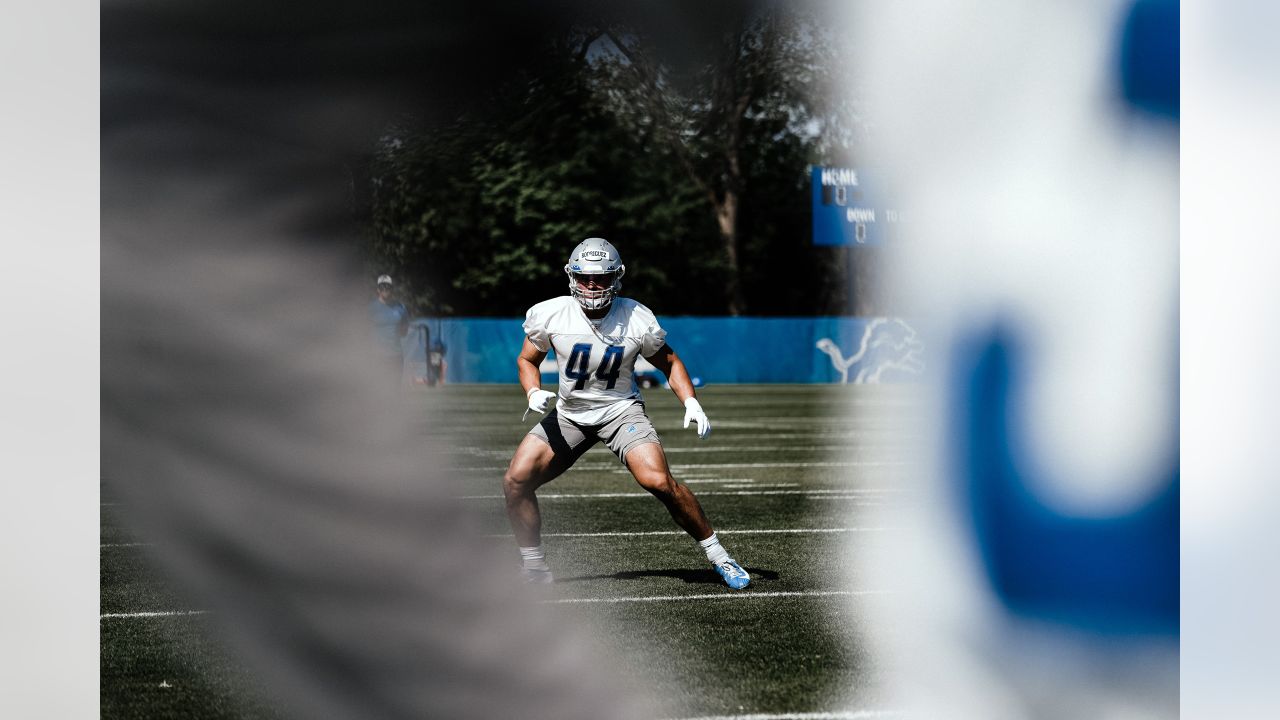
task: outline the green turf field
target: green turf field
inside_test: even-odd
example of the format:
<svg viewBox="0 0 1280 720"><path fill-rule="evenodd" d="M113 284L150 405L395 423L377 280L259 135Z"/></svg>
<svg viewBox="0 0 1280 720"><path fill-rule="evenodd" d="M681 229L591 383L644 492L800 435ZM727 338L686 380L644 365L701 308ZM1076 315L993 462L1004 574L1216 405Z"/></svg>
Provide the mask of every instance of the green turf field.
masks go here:
<svg viewBox="0 0 1280 720"><path fill-rule="evenodd" d="M725 587L694 543L675 528L662 505L641 490L607 449L597 445L566 474L540 491L545 546L557 579L548 602L595 631L602 646L613 651L635 685L653 699L661 717L682 718L714 716L827 713L833 718L887 710L878 690L884 669L867 644L858 593L877 591L857 575L857 549L886 540L873 515L876 508L902 500L901 481L909 460L913 392L907 386L709 386L698 393L714 427L706 441L679 427L684 411L668 390L647 390L648 410L663 439L674 475L694 490L726 547L753 576L751 587L738 593ZM274 717L267 689L259 689L203 632L207 618L200 615L136 616L134 612L191 610L148 565L147 546L116 522L109 483L103 486L101 570L102 717L107 718L187 718ZM414 401L446 410L456 437L456 463L494 543L512 543L502 509L500 477L515 445L534 420L522 424L519 389L505 386L457 386L413 392Z"/></svg>

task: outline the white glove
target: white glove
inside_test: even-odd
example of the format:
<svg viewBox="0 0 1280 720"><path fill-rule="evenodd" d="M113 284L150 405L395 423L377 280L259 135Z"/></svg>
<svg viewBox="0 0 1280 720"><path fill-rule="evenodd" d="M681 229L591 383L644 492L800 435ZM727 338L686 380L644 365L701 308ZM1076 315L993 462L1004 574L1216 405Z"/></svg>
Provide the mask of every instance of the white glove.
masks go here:
<svg viewBox="0 0 1280 720"><path fill-rule="evenodd" d="M539 388L534 388L527 394L528 404L528 408L525 412L525 418L530 410L545 414L547 412L549 402L556 398L556 394Z"/></svg>
<svg viewBox="0 0 1280 720"><path fill-rule="evenodd" d="M710 433L711 427L710 423L705 413L696 398L690 397L684 403L686 410L683 427L688 428L691 422L696 423L696 428L699 438L704 438Z"/></svg>

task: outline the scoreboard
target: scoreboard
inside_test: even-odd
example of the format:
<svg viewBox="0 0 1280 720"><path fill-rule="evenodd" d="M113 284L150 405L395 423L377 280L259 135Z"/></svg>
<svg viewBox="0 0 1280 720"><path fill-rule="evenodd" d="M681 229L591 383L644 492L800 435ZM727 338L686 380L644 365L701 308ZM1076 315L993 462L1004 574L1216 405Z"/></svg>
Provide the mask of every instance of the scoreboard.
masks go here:
<svg viewBox="0 0 1280 720"><path fill-rule="evenodd" d="M835 246L884 244L890 239L894 225L901 220L900 211L886 205L882 187L872 192L861 170L846 168L813 166L811 170L812 218L812 241L814 245Z"/></svg>

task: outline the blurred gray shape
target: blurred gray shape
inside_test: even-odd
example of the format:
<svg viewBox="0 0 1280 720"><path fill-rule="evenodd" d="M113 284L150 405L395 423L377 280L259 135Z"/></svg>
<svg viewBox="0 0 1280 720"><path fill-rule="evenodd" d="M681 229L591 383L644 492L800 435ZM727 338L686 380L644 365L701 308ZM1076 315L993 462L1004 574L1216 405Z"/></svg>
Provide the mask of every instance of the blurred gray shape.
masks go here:
<svg viewBox="0 0 1280 720"><path fill-rule="evenodd" d="M563 19L563 7L477 15L473 9L440 4L185 3L114 2L102 8L102 472L123 513L166 571L270 693L272 703L298 718L627 718L643 714L638 699L619 691L606 662L588 652L582 634L519 591L510 547L480 538L470 514L456 502L441 418L427 417L395 395L368 361L360 263L352 255L348 166L397 112L416 109L430 119L460 107Z"/></svg>

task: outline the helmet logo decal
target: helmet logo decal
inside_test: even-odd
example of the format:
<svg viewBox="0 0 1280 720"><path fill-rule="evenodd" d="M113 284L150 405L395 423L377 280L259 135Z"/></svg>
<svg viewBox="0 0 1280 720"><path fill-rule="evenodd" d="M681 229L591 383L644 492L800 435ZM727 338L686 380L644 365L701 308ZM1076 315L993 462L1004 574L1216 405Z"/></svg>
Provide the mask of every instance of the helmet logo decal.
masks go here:
<svg viewBox="0 0 1280 720"><path fill-rule="evenodd" d="M582 253L581 260L588 261L603 260L608 258L608 253L602 250L587 250Z"/></svg>

